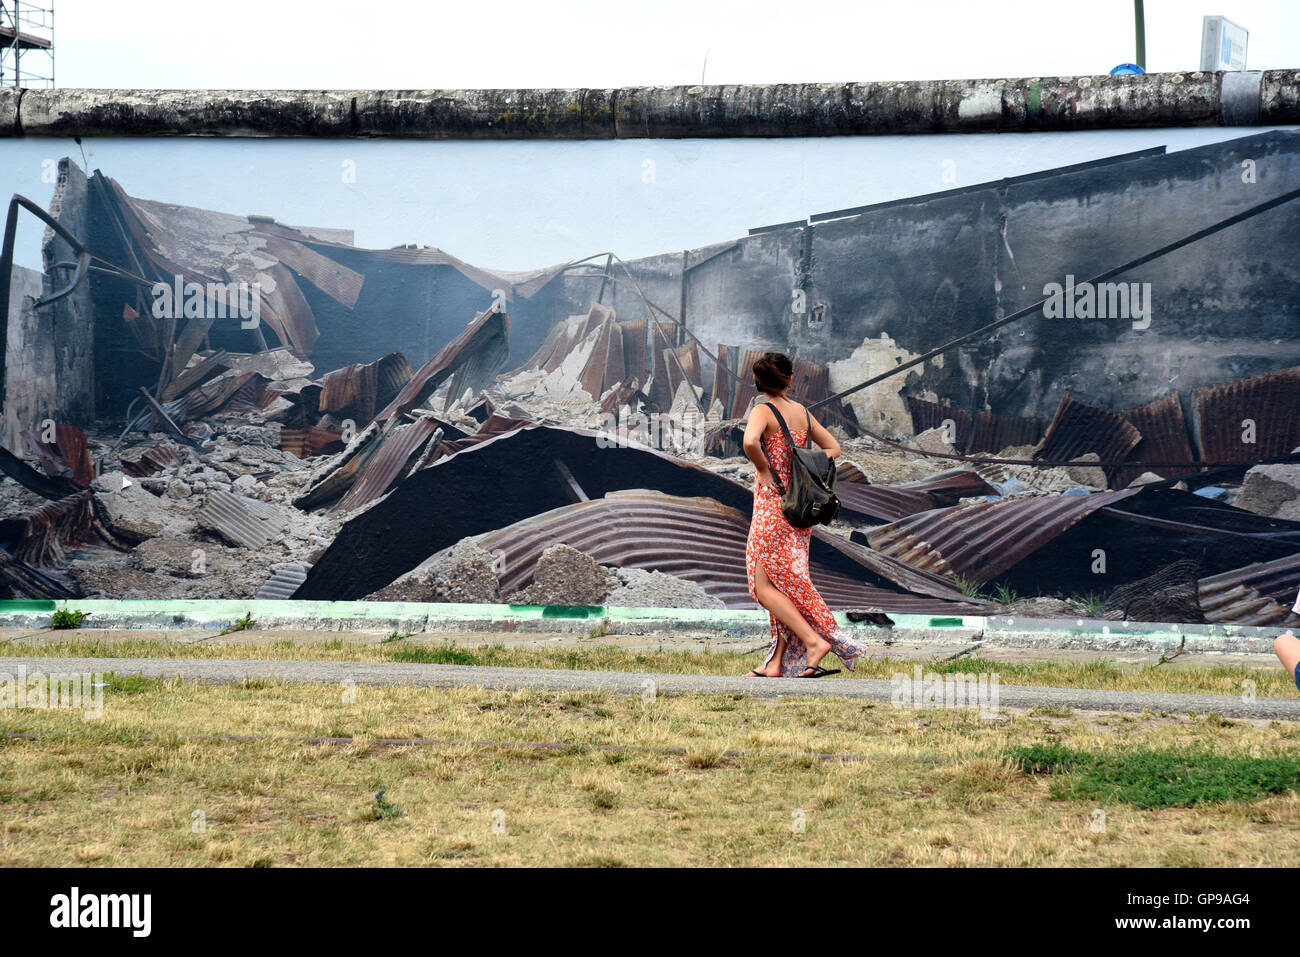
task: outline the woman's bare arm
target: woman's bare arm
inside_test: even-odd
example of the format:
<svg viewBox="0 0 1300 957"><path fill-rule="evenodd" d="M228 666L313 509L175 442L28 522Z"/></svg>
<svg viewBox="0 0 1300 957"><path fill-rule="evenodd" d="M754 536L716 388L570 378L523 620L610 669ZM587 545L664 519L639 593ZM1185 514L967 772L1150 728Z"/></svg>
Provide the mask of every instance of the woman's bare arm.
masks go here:
<svg viewBox="0 0 1300 957"><path fill-rule="evenodd" d="M839 443L832 434L828 431L808 412L810 435L813 441L826 451L829 457L838 458L841 454L841 448Z"/></svg>
<svg viewBox="0 0 1300 957"><path fill-rule="evenodd" d="M769 487L775 490L775 480L760 444L760 440L769 423L774 420L770 411L765 408L766 403L762 403L756 406L751 412L747 422L742 445L747 457L755 467L755 487Z"/></svg>

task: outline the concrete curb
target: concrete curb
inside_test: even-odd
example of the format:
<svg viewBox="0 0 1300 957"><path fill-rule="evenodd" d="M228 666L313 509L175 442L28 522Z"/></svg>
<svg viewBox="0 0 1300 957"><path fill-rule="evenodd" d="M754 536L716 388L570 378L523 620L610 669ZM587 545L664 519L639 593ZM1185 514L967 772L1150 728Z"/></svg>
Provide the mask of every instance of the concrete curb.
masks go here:
<svg viewBox="0 0 1300 957"><path fill-rule="evenodd" d="M1284 125L1300 123L1300 71L1291 69L1244 73L1178 73L885 82L643 87L612 89L419 90L415 91L156 90L38 89L0 92L0 136L271 136L525 139L575 139L786 136L1042 131L1219 125Z"/></svg>
<svg viewBox="0 0 1300 957"><path fill-rule="evenodd" d="M883 701L906 710L942 707L924 702L924 686L905 674L911 685L895 680L838 678L816 681L793 678L749 678L726 676L584 671L395 663L129 658L0 658L0 676L68 674L115 674L221 683L260 679L298 683L445 688L478 687L492 690L593 691L634 694L751 694L757 697L807 697ZM999 708L1066 707L1080 711L1218 714L1225 717L1300 721L1300 699L1113 691L1004 685L985 682L982 715L992 718ZM981 711L973 689L966 685L965 695L963 707Z"/></svg>
<svg viewBox="0 0 1300 957"><path fill-rule="evenodd" d="M765 639L770 635L768 614L762 610L629 608L623 607L347 601L329 602L289 600L76 600L68 601L0 601L0 628L47 629L54 610L69 609L87 612L86 626L98 629L195 629L220 631L249 614L256 630L287 628L324 631L395 631L401 634L448 630L495 632L527 632L625 634L694 634ZM1011 616L938 616L891 614L896 626L887 632L876 626L851 623L843 612L835 614L838 622L850 633L877 644L884 636L893 641L985 642L1010 647L1092 650L1139 650L1171 654L1180 649L1203 653L1271 653L1273 639L1285 629L1249 626L1105 621L1086 619L1034 619Z"/></svg>

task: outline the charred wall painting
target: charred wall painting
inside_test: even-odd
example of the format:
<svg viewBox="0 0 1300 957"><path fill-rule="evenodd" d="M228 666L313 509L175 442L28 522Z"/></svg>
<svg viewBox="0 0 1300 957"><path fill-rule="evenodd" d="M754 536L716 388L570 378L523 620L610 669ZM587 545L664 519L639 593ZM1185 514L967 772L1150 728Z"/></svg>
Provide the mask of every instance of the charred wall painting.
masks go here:
<svg viewBox="0 0 1300 957"><path fill-rule="evenodd" d="M835 610L947 614L1026 605L1039 615L1272 624L1300 621L1289 609L1300 582L1300 152L1300 131L1272 130L1179 150L1149 148L860 207L846 184L841 208L772 227L756 212L753 229L722 242L625 259L607 246L575 259L507 270L457 258L458 236L433 234L393 248L363 248L348 221L308 222L165 202L138 186L140 170L88 167L81 154L59 158L50 198L10 196L1 282L6 309L0 466L0 592L5 597L376 599L751 608L743 567L753 474L738 445L755 394L747 370L763 350L787 351L795 360L794 396L812 407L843 444L840 521L813 537L813 578ZM16 228L44 230L38 270L14 262Z"/></svg>

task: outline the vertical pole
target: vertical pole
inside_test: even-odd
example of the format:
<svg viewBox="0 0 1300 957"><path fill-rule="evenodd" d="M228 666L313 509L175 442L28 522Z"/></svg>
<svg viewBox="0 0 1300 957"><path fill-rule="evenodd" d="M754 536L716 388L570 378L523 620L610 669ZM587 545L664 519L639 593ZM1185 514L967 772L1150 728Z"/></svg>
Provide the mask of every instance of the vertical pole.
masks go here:
<svg viewBox="0 0 1300 957"><path fill-rule="evenodd" d="M15 87L22 87L20 64L21 49L19 41L19 0L14 0L13 5L13 21L14 35L12 43Z"/></svg>
<svg viewBox="0 0 1300 957"><path fill-rule="evenodd" d="M1143 0L1134 0L1135 26L1136 50L1136 64L1144 70L1146 69L1145 45L1144 4Z"/></svg>
<svg viewBox="0 0 1300 957"><path fill-rule="evenodd" d="M679 305L679 321L675 338L675 345L682 345L686 340L685 330L686 324L687 294L686 290L687 276L687 251L683 250L681 262L681 279Z"/></svg>

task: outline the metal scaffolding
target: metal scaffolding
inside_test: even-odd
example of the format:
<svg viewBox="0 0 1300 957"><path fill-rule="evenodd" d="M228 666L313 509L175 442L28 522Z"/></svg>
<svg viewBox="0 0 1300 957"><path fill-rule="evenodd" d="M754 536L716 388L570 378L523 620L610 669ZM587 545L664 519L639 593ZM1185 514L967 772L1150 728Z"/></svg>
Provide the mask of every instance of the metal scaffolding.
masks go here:
<svg viewBox="0 0 1300 957"><path fill-rule="evenodd" d="M37 87L52 88L54 84L53 7L25 0L0 0L0 87Z"/></svg>

